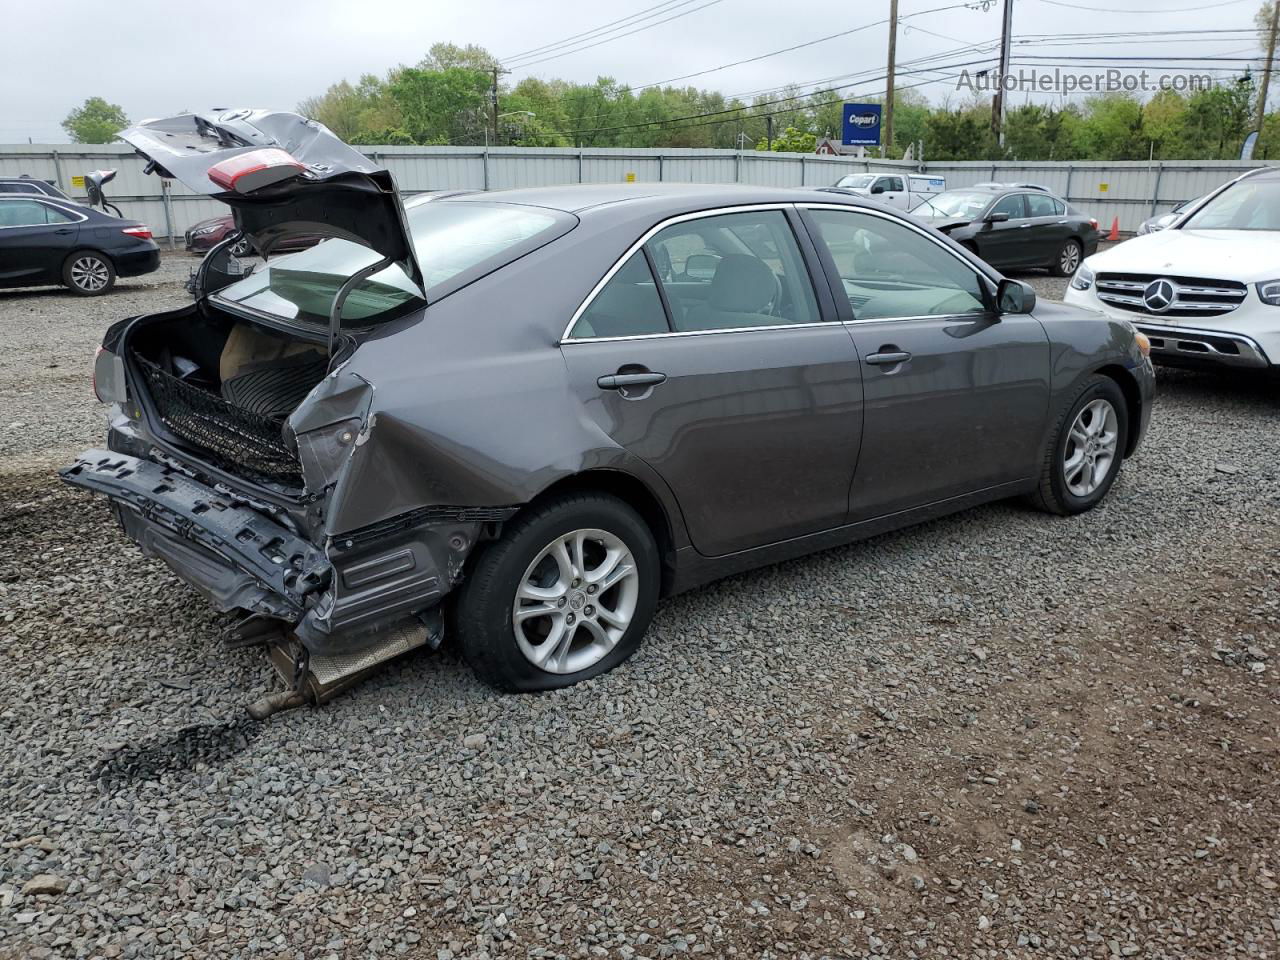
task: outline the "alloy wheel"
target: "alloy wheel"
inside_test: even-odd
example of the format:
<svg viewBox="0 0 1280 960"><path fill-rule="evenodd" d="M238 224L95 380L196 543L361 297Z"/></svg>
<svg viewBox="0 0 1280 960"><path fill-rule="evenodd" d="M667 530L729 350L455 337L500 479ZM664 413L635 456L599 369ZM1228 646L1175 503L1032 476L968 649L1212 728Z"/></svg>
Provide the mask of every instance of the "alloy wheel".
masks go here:
<svg viewBox="0 0 1280 960"><path fill-rule="evenodd" d="M107 266L101 259L91 256L85 256L76 259L72 264L70 272L71 280L78 288L88 292L96 292L104 289L109 280L109 270Z"/></svg>
<svg viewBox="0 0 1280 960"><path fill-rule="evenodd" d="M1088 403L1080 410L1071 426L1064 453L1063 476L1067 489L1076 497L1086 497L1098 489L1106 479L1116 459L1119 433L1119 421L1115 408L1108 400L1099 398Z"/></svg>
<svg viewBox="0 0 1280 960"><path fill-rule="evenodd" d="M1068 276L1073 275L1079 265L1080 257L1080 251L1078 246L1073 242L1068 242L1062 251L1060 257L1060 269L1063 275Z"/></svg>
<svg viewBox="0 0 1280 960"><path fill-rule="evenodd" d="M590 667L607 655L621 641L635 614L640 592L640 577L637 564L628 546L614 534L598 529L579 529L557 537L540 551L521 578L512 610L512 624L517 644L523 655L540 670L560 674L574 673Z"/></svg>

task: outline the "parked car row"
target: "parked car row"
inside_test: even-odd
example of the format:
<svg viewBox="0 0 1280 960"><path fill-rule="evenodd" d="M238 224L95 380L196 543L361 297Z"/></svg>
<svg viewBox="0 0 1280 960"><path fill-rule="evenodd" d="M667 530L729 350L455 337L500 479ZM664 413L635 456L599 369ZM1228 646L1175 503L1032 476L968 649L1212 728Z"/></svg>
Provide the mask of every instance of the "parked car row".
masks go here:
<svg viewBox="0 0 1280 960"><path fill-rule="evenodd" d="M483 679L505 690L563 687L617 666L638 648L659 599L719 577L1005 497L1023 496L1041 509L1070 516L1098 505L1141 440L1151 414L1154 378L1145 338L1126 320L1043 300L945 233L870 199L819 190L672 184L569 186L400 199L389 174L315 124L289 114L239 112L151 121L123 133L157 171L230 205L250 242L315 232L320 209L336 224L327 240L169 311L119 321L108 330L95 366L97 395L112 408L107 442L62 471L68 483L107 495L127 535L237 619L232 638L266 643L290 687L253 707L256 715L330 695L374 665L416 646L440 643L448 621L464 656Z"/></svg>

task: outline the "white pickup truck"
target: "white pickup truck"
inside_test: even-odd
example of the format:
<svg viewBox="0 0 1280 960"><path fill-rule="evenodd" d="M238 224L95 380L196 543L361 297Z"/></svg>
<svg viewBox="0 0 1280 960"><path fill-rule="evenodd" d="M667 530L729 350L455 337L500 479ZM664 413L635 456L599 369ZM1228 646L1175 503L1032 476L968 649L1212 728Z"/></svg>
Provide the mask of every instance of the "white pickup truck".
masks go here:
<svg viewBox="0 0 1280 960"><path fill-rule="evenodd" d="M827 189L869 198L903 210L912 210L926 196L943 192L946 188L945 178L918 174L899 174L860 173L843 176L834 186Z"/></svg>

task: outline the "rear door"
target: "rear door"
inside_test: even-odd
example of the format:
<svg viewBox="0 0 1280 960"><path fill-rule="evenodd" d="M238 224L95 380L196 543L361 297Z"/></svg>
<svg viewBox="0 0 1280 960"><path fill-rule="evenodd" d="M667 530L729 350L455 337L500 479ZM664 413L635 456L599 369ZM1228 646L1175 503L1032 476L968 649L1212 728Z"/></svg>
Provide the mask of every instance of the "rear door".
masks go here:
<svg viewBox="0 0 1280 960"><path fill-rule="evenodd" d="M985 222L973 238L979 253L988 263L1001 268L1032 263L1036 257L1026 247L1029 224L1026 215L1024 194L1009 194L996 201L989 209L985 215L1004 213L1008 216L1008 220L997 222Z"/></svg>
<svg viewBox="0 0 1280 960"><path fill-rule="evenodd" d="M61 269L65 258L76 246L80 225L86 218L29 195L0 195L0 282L15 286L24 282L36 284L61 282Z"/></svg>
<svg viewBox="0 0 1280 960"><path fill-rule="evenodd" d="M866 520L1035 476L1049 399L1050 349L1045 331L1031 315L995 315L989 281L932 234L887 214L833 207L810 207L804 212L835 288L844 290L848 308L845 319L863 363L865 417L861 452L849 495L850 521Z"/></svg>
<svg viewBox="0 0 1280 960"><path fill-rule="evenodd" d="M786 204L706 212L674 218L651 232L619 262L570 322L562 347L572 386L603 433L653 467L676 494L695 548L704 555L718 556L836 526L843 522L861 433L862 375L851 337L839 319L825 283L814 284L815 252Z"/></svg>
<svg viewBox="0 0 1280 960"><path fill-rule="evenodd" d="M1026 195L1030 241L1035 251L1035 262L1038 266L1056 261L1071 233L1071 225L1062 202L1047 194L1030 193Z"/></svg>

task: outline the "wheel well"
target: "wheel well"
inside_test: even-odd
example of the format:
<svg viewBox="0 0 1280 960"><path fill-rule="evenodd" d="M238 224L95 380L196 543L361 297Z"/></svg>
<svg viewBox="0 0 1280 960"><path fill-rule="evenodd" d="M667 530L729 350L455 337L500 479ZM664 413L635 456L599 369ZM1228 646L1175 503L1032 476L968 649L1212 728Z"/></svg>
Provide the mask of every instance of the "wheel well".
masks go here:
<svg viewBox="0 0 1280 960"><path fill-rule="evenodd" d="M97 248L85 247L80 247L74 249L66 255L62 263L62 269L64 270L73 257L83 253L91 253L96 255L107 261L111 266L113 270L117 270L113 257L109 254Z"/></svg>
<svg viewBox="0 0 1280 960"><path fill-rule="evenodd" d="M662 562L662 592L665 596L674 576L674 537L669 517L661 502L643 482L627 474L614 470L589 470L557 481L537 496L530 505L541 503L549 498L568 493L607 493L622 500L638 512L654 536Z"/></svg>
<svg viewBox="0 0 1280 960"><path fill-rule="evenodd" d="M1142 413L1142 399L1137 382L1131 373L1121 365L1108 365L1099 369L1097 373L1108 377L1117 383L1125 398L1130 424L1139 423ZM1135 451L1138 440L1138 431L1131 428L1128 433L1125 456L1129 456Z"/></svg>

